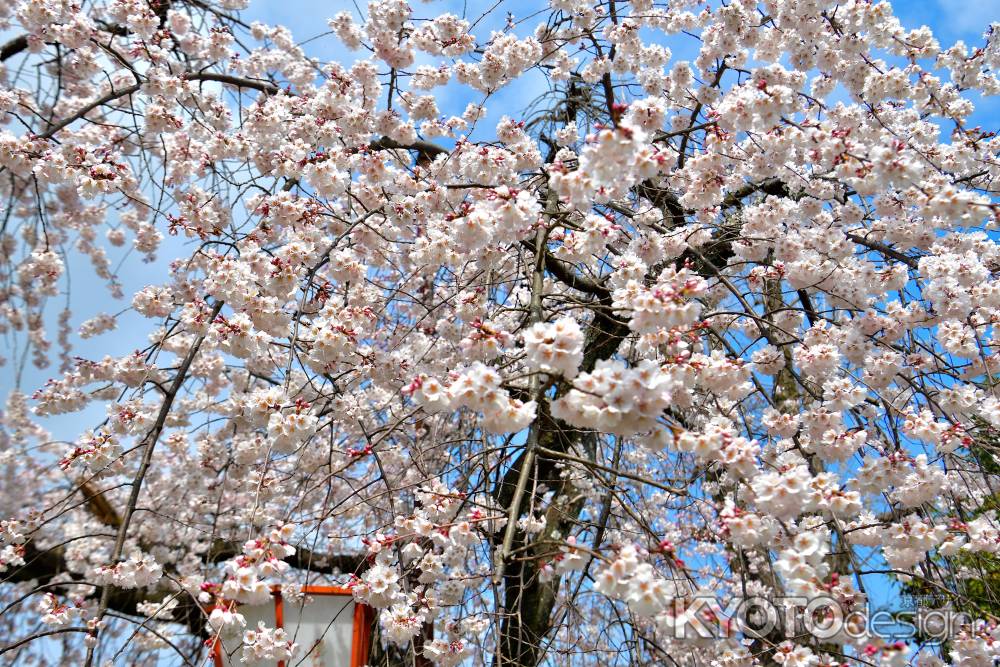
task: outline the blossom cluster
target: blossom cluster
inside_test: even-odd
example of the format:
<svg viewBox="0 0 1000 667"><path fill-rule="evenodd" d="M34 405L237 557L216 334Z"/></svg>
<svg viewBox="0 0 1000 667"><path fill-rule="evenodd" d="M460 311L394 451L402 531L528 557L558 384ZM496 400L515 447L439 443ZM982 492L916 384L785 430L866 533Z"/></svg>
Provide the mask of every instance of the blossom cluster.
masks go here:
<svg viewBox="0 0 1000 667"><path fill-rule="evenodd" d="M280 576L291 567L283 559L295 554L295 548L287 542L295 527L287 524L270 530L265 536L244 542L242 554L228 561L225 568L227 576L221 587L221 596L225 599L251 605L267 603L271 598L271 588L266 582L269 578Z"/></svg>
<svg viewBox="0 0 1000 667"><path fill-rule="evenodd" d="M152 556L138 552L132 552L128 558L112 565L103 565L97 568L94 574L95 579L100 583L111 584L120 588L131 589L148 587L159 581L163 575L163 567Z"/></svg>
<svg viewBox="0 0 1000 667"><path fill-rule="evenodd" d="M511 397L509 392L501 386L501 375L481 362L475 362L463 370L450 372L448 384L444 385L433 377L420 376L414 379L404 390L422 408L432 413L450 409L469 408L482 414L482 427L487 431L496 433L520 431L535 418L536 401L522 401Z"/></svg>
<svg viewBox="0 0 1000 667"><path fill-rule="evenodd" d="M577 374L583 355L583 332L574 318L562 318L551 323L536 323L523 333L524 347L529 365L541 370L560 373L565 379L572 380Z"/></svg>
<svg viewBox="0 0 1000 667"><path fill-rule="evenodd" d="M257 665L270 664L276 661L284 661L293 657L299 646L291 639L283 628L267 628L262 620L256 628L247 630L243 637L243 646L241 652L241 660L244 664Z"/></svg>

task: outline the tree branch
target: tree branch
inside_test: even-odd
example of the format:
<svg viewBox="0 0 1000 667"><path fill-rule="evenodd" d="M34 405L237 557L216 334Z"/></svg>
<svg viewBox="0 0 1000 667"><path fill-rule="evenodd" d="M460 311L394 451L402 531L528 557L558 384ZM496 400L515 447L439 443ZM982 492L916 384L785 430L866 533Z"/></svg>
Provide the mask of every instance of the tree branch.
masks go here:
<svg viewBox="0 0 1000 667"><path fill-rule="evenodd" d="M245 88L254 89L271 95L275 95L283 91L280 87L262 80L248 79L220 73L208 72L198 72L186 74L185 79L195 81L212 81L221 83L239 88Z"/></svg>
<svg viewBox="0 0 1000 667"><path fill-rule="evenodd" d="M113 90L92 103L87 105L75 113L54 125L38 137L41 139L50 139L57 133L72 123L82 118L95 109L116 99L135 93L141 88L141 84L135 83L124 88Z"/></svg>
<svg viewBox="0 0 1000 667"><path fill-rule="evenodd" d="M382 137L368 145L373 149L395 149L412 150L417 152L422 156L429 160L433 160L438 154L450 154L449 150L431 142L423 140L419 140L406 144L402 144L388 137Z"/></svg>
<svg viewBox="0 0 1000 667"><path fill-rule="evenodd" d="M610 296L610 291L592 279L577 274L572 271L572 265L553 256L545 251L543 257L545 270L553 275L561 282L573 289L593 295L603 299ZM521 245L534 252L535 248L529 240L522 240Z"/></svg>
<svg viewBox="0 0 1000 667"><path fill-rule="evenodd" d="M25 50L28 48L28 35L20 35L6 42L0 49L0 61L4 61Z"/></svg>

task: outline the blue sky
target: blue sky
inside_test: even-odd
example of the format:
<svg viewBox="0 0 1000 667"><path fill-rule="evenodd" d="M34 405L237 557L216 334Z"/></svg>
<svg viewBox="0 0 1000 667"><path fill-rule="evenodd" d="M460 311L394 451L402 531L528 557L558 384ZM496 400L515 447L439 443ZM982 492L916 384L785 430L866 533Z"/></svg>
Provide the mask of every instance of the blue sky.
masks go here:
<svg viewBox="0 0 1000 667"><path fill-rule="evenodd" d="M978 40L984 29L989 23L1000 20L1000 0L900 0L892 3L896 14L907 27L917 27L928 24L942 43L951 43L961 39L969 43Z"/></svg>

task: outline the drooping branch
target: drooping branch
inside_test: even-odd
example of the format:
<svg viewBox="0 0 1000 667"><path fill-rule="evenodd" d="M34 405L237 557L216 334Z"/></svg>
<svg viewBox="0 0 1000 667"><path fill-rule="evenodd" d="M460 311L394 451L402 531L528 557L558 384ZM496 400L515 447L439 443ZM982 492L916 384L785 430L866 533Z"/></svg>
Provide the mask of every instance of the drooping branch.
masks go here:
<svg viewBox="0 0 1000 667"><path fill-rule="evenodd" d="M155 422L143 442L143 455L138 469L132 481L130 495L121 515L121 520L111 557L112 564L117 564L122 556L129 527L136 508L144 480L150 467L157 442L172 408L175 399L186 381L188 372L207 334L202 333L194 341L175 373L174 379L165 395ZM98 621L102 620L108 607L111 595L111 587L105 585L102 590L100 602L96 617ZM207 321L214 321L225 303L220 300L215 303ZM87 658L88 667L92 662L94 653L92 647L88 647ZM95 638L98 630L95 625Z"/></svg>

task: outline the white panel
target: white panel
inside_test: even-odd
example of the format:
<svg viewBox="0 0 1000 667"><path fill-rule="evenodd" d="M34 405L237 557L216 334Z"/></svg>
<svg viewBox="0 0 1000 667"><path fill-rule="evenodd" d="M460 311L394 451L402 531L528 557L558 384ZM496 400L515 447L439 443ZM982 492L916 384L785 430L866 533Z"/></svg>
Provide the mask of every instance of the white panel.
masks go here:
<svg viewBox="0 0 1000 667"><path fill-rule="evenodd" d="M301 602L284 600L284 629L300 647L287 667L298 665L302 667L350 667L353 634L354 601L351 596L335 595L311 595L312 601L303 608Z"/></svg>

